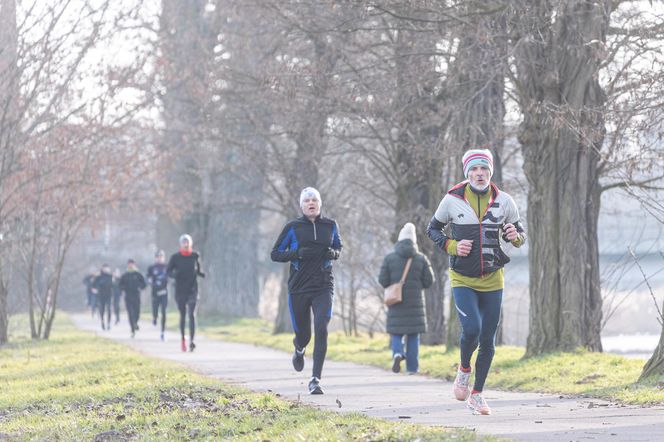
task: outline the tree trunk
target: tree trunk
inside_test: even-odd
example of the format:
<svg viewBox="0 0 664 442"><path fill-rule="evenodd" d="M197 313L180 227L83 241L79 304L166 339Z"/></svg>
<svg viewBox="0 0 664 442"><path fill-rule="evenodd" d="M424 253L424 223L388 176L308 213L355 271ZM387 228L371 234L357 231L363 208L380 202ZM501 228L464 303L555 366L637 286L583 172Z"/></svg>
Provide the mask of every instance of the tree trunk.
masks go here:
<svg viewBox="0 0 664 442"><path fill-rule="evenodd" d="M288 288L287 284L289 273L289 266L285 264L282 273L282 282L278 300L278 310L274 325L273 333L288 333L293 332L293 330L288 299Z"/></svg>
<svg viewBox="0 0 664 442"><path fill-rule="evenodd" d="M332 78L338 57L338 53L325 40L325 34L316 34L312 39L313 48L312 79L311 95L308 100L302 124L297 127L295 136L297 165L291 170L289 179L286 185L297 213L301 214L297 201L300 191L307 186L318 187L320 163L327 145L325 133L328 118L332 111L328 98L329 91L332 86ZM293 329L290 323L290 313L288 303L288 288L284 287L279 297L278 313L274 329L275 333ZM285 275L284 282L289 278ZM322 195L323 200L327 196Z"/></svg>
<svg viewBox="0 0 664 442"><path fill-rule="evenodd" d="M664 324L663 324L658 344L652 356L645 365L639 378L639 382L652 377L664 375ZM664 309L664 302L663 307Z"/></svg>
<svg viewBox="0 0 664 442"><path fill-rule="evenodd" d="M2 150L0 169L0 189L14 166L13 162L5 152L9 152L11 144L15 142L14 138L18 128L16 110L18 104L17 67L18 37L16 19L16 0L0 0L0 150ZM3 249L0 253L0 345L8 342L8 329L9 317L8 306L9 286L9 275L5 274L5 267L8 255L8 247L6 243L9 239L0 237ZM0 228L4 231L5 218L0 211Z"/></svg>
<svg viewBox="0 0 664 442"><path fill-rule="evenodd" d="M203 40L204 25L202 21L206 0L192 0L186 3L175 0L162 0L162 10L160 18L160 43L163 60L162 66L165 89L163 96L163 113L164 127L162 144L164 149L173 155L174 166L169 178L171 185L169 197L186 202L179 205L180 213L160 213L156 233L156 242L159 247L171 251L177 248L178 237L184 233L190 233L195 241L199 241L206 223L203 198L204 186L198 161L201 154L201 143L197 135L197 127L202 121L201 82L205 77L205 67L208 61L205 54ZM210 162L203 161L206 166ZM195 243L195 248L201 247Z"/></svg>
<svg viewBox="0 0 664 442"><path fill-rule="evenodd" d="M0 345L8 343L8 328L9 320L7 300L8 298L8 290L7 283L4 277L0 276Z"/></svg>
<svg viewBox="0 0 664 442"><path fill-rule="evenodd" d="M451 158L452 166L456 168L456 183L464 179L461 162L462 155L468 149L484 147L491 150L494 158L494 167L491 181L502 187L502 155L504 144L504 125L505 111L504 96L505 88L504 81L508 48L505 40L498 37L505 34L506 22L503 16L487 16L483 14L472 15L478 11L468 10L470 18L468 24L460 28L458 54L451 69L450 81L453 101L457 110L453 116L452 132L454 143L458 148ZM446 344L448 351L459 346L461 330L453 297L450 293L449 306L450 314Z"/></svg>
<svg viewBox="0 0 664 442"><path fill-rule="evenodd" d="M536 13L519 22L527 26L517 45L516 56L520 99L524 120L520 128L519 138L524 156L524 171L529 182L528 219L530 279L530 326L527 347L527 357L557 350L570 351L582 346L593 351L602 351L600 336L602 311L602 301L600 293L597 227L600 199L599 172L599 153L605 136L604 113L605 95L598 81L598 76L610 13L609 1L574 1L558 3L554 12L549 2L537 2Z"/></svg>
<svg viewBox="0 0 664 442"><path fill-rule="evenodd" d="M397 167L395 174L396 187L395 222L393 240L397 239L398 232L407 221L421 227L417 231L417 241L421 252L430 257L436 281L432 287L425 291L425 300L427 320L427 332L421 335L421 343L428 345L438 345L444 342L446 332L445 327L444 304L446 288L447 261L427 237L425 228L439 203L444 185L441 181L441 153L439 149L439 136L443 132L435 103L435 65L427 55L434 51L436 40L435 34L425 38L420 33L404 29L400 29L394 45L394 80L393 119L398 131L395 154Z"/></svg>
<svg viewBox="0 0 664 442"><path fill-rule="evenodd" d="M245 177L249 183L226 171L221 171L217 176L212 197L218 202L209 209L210 215L204 238L206 270L208 274L206 278L207 295L202 301L208 312L218 313L226 317L257 317L259 300L259 269L258 250L260 210L251 201L253 195L259 195L262 190L262 182L259 177ZM247 170L247 175L253 173Z"/></svg>

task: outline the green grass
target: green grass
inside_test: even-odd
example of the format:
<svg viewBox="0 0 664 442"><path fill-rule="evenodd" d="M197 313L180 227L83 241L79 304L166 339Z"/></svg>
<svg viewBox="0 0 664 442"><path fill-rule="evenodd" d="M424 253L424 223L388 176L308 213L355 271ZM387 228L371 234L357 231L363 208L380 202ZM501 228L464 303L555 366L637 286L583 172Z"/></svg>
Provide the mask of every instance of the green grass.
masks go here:
<svg viewBox="0 0 664 442"><path fill-rule="evenodd" d="M614 400L635 404L664 404L664 377L636 384L645 361L614 355L581 351L570 353L557 353L523 360L524 349L520 347L500 346L497 350L486 385L488 389L566 394ZM292 352L292 334L273 335L269 324L261 320L249 319L223 321L201 318L201 330L209 337L272 347ZM366 335L358 337L347 337L341 332L334 332L329 335L328 358L376 366L388 369L391 365L388 334L374 334L372 338ZM447 353L444 346L420 346L420 372L427 375L452 381L456 373L458 361L458 349Z"/></svg>
<svg viewBox="0 0 664 442"><path fill-rule="evenodd" d="M279 399L271 394L252 393L191 372L177 364L145 357L126 347L78 330L64 317L57 322L51 341L32 342L20 333L12 332L13 343L0 348L0 440L94 440L99 434L109 432L107 440L307 440L458 440L467 441L496 439L479 437L471 431L449 430L383 421L356 414L338 414L319 410ZM22 319L14 319L13 326L25 327Z"/></svg>

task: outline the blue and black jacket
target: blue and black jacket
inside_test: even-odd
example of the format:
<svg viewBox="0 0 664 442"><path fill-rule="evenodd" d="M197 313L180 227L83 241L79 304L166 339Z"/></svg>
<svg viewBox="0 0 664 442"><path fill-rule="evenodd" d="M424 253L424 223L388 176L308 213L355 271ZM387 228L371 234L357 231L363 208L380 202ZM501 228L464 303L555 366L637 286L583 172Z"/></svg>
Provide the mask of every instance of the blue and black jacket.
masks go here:
<svg viewBox="0 0 664 442"><path fill-rule="evenodd" d="M147 274L147 279L152 288L152 296L160 296L167 295L168 276L166 264L156 263L148 267Z"/></svg>
<svg viewBox="0 0 664 442"><path fill-rule="evenodd" d="M333 289L334 285L332 270L332 260L338 259L342 245L336 221L319 215L313 223L304 215L287 223L276 242L271 253L271 259L276 262L290 262L290 274L288 282L289 293L293 294L306 293L328 289Z"/></svg>

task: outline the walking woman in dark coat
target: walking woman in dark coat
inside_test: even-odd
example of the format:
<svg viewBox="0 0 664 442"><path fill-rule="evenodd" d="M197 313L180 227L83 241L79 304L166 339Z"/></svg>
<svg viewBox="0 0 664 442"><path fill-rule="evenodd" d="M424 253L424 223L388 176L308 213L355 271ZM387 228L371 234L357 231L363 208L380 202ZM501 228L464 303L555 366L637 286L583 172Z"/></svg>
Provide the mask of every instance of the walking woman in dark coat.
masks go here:
<svg viewBox="0 0 664 442"><path fill-rule="evenodd" d="M398 373L401 368L401 361L406 358L406 368L409 375L418 372L418 358L420 334L426 332L427 325L426 321L425 300L423 290L431 287L434 281L434 275L429 261L426 256L418 251L415 226L411 223L406 223L400 231L394 250L385 257L380 271L379 282L385 288L401 280L408 258L413 259L402 290L402 302L393 305L388 307L386 328L391 337L391 345L393 353L393 372ZM404 352L404 339L407 345Z"/></svg>

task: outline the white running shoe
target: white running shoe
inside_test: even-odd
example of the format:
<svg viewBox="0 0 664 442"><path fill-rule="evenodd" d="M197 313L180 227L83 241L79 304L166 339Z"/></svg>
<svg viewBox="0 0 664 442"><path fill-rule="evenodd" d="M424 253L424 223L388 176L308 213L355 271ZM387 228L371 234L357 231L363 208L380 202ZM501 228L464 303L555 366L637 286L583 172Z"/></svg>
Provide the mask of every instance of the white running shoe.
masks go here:
<svg viewBox="0 0 664 442"><path fill-rule="evenodd" d="M471 374L471 372L464 372L460 369L459 369L455 380L453 389L455 398L460 401L464 401L468 399L471 391L469 386Z"/></svg>
<svg viewBox="0 0 664 442"><path fill-rule="evenodd" d="M471 395L467 403L468 408L472 410L474 414L486 415L491 415L491 410L483 397L481 392L471 394Z"/></svg>

